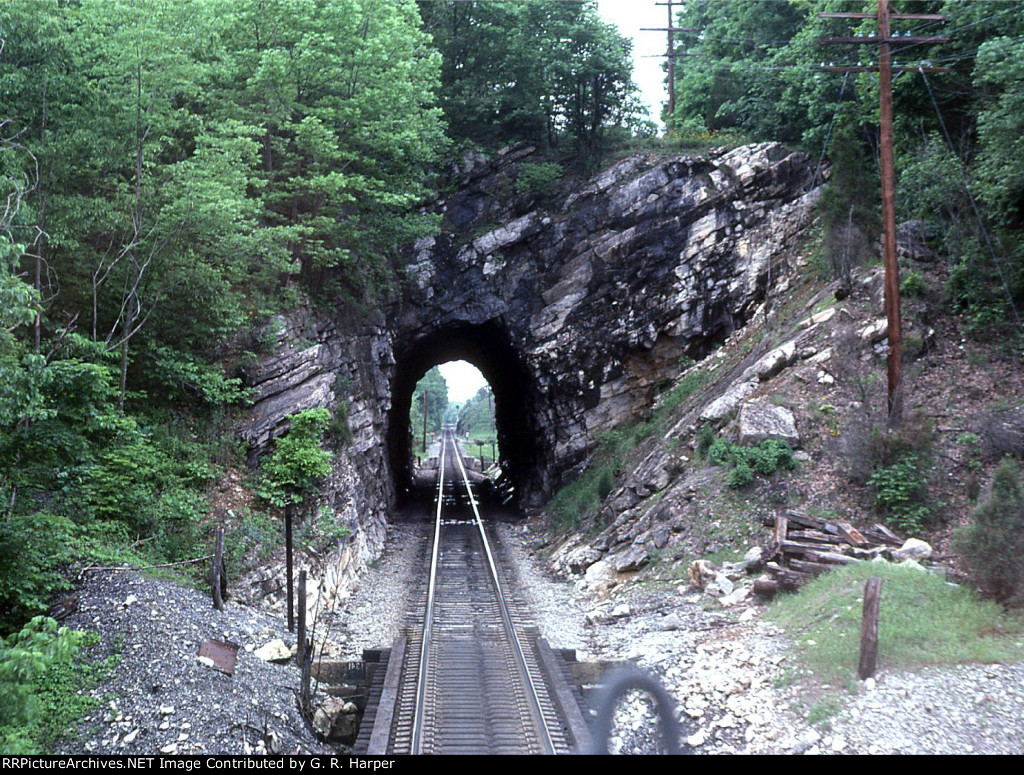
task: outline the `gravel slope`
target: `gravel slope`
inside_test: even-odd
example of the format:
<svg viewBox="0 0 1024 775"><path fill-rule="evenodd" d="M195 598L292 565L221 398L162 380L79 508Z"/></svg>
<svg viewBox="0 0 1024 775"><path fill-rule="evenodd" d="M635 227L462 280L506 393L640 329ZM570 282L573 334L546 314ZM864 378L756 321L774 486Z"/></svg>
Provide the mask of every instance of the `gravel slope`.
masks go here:
<svg viewBox="0 0 1024 775"><path fill-rule="evenodd" d="M810 696L790 655L790 642L776 627L762 620L760 607L727 611L704 610L705 600L690 589L622 585L606 601L581 598L573 585L547 576L535 536L525 524L500 526L508 554L515 558L520 590L525 592L540 628L553 647L576 648L582 660L631 660L658 677L674 698L689 751L710 754L1024 753L1024 665L975 665L901 673L883 673L853 694ZM281 617L228 602L225 612L214 611L204 593L131 574L93 574L79 590L80 608L64 624L100 632L105 650L117 649L122 659L108 683L97 690L105 702L62 747L60 753L180 753L327 752L309 731L296 709L297 671L294 666L264 663L251 652L276 637L292 644ZM386 554L365 577L359 589L326 618L331 654L357 660L363 649L389 645L400 626L418 560L425 551L427 530L421 525L391 525ZM658 752L658 734L646 696L635 694L620 702L610 751L641 754ZM209 638L240 643L236 671L230 678L197 660L198 644ZM806 721L809 712L819 719L817 726Z"/></svg>

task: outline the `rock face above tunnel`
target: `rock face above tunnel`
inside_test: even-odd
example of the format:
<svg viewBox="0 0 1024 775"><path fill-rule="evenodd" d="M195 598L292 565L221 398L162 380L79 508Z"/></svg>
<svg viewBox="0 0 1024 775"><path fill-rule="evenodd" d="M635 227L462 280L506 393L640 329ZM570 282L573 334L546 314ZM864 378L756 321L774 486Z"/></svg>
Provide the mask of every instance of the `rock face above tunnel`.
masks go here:
<svg viewBox="0 0 1024 775"><path fill-rule="evenodd" d="M497 201L494 191L510 188L524 149L479 164L442 208L446 224L440 235L419 241L409 271L410 285L393 329L397 362L421 342L449 328L487 324L505 332L520 357L528 384L518 430L537 435L538 457L519 477L527 495L541 495L585 457L597 434L637 415L650 405L657 386L678 373L681 357L700 357L747 320L774 276L780 275L794 241L807 222L807 208L814 198L810 158L770 142L697 158L634 156L622 161L555 202L527 209L522 198Z"/></svg>
<svg viewBox="0 0 1024 775"><path fill-rule="evenodd" d="M349 426L351 437L323 494L323 501L354 528L348 552L367 559L380 549L388 505L402 485L404 461L408 460L408 401L414 382L434 363L464 357L479 366L494 388L502 446L522 505L536 505L586 458L599 434L647 410L659 385L678 374L682 357L699 358L748 319L771 283L782 275L815 197L811 160L775 144L759 144L697 158L634 155L558 197L513 193L518 172L531 158L531 148L510 149L493 158L469 157L461 172L461 187L437 207L444 217L441 233L418 243L410 255L405 287L389 307L366 314L299 311L279 322L276 351L247 372L257 395L249 423L241 431L255 459L287 428L287 415L312 406L330 406Z"/></svg>

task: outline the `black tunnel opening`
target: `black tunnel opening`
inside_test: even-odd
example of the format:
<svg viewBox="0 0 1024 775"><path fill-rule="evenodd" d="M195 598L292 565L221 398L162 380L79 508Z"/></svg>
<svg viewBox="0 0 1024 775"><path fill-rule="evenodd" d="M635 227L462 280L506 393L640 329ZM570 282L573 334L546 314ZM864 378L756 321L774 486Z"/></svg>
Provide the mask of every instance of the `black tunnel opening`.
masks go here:
<svg viewBox="0 0 1024 775"><path fill-rule="evenodd" d="M514 487L517 498L521 498L540 458L534 408L532 404L529 376L502 326L493 321L481 324L454 324L410 342L406 349L396 348L396 362L387 432L389 461L394 480L397 505L403 506L413 497L409 419L410 402L417 383L431 367L450 361L463 360L478 368L491 387L495 403L495 417L502 468Z"/></svg>

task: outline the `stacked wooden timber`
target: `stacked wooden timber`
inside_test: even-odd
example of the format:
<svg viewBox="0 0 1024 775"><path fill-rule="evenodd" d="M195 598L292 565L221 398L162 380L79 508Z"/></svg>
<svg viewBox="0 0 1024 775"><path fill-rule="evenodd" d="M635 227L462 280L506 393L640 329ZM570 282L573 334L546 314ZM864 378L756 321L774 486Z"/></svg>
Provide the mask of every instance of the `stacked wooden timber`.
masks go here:
<svg viewBox="0 0 1024 775"><path fill-rule="evenodd" d="M875 558L903 545L905 540L878 523L867 530L858 530L844 520L820 518L794 511L788 511L779 516L766 518L765 525L773 528L772 540L764 555L767 578L758 579L754 585L754 592L768 597L780 590L793 590L818 575L837 566Z"/></svg>

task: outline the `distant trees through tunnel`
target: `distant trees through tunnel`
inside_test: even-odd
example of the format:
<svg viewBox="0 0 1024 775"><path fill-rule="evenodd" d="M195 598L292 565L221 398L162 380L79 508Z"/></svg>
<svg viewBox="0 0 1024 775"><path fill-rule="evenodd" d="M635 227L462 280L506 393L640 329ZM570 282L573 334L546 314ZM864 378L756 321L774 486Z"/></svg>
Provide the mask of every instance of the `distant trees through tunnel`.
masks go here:
<svg viewBox="0 0 1024 775"><path fill-rule="evenodd" d="M444 426L454 427L466 453L476 456L485 468L499 460L493 391L480 371L470 363L461 360L447 362L431 368L416 384L409 408L411 451L418 465L434 455L434 447Z"/></svg>

